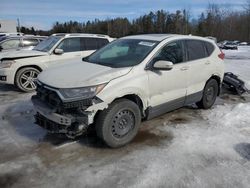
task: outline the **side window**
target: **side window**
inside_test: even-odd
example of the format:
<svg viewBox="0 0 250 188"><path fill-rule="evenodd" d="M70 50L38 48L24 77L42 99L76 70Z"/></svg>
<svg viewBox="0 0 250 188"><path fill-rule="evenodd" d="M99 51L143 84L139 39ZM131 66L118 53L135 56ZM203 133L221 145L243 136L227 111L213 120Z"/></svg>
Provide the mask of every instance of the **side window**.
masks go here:
<svg viewBox="0 0 250 188"><path fill-rule="evenodd" d="M18 39L11 39L13 40L8 40L2 43L1 45L3 49L12 49L20 47L20 40Z"/></svg>
<svg viewBox="0 0 250 188"><path fill-rule="evenodd" d="M24 47L31 46L35 46L40 42L36 39L23 39L23 45Z"/></svg>
<svg viewBox="0 0 250 188"><path fill-rule="evenodd" d="M184 61L183 47L183 43L180 41L174 41L176 42L172 42L163 47L158 54L154 59L154 61L163 60L172 62L174 64L180 63Z"/></svg>
<svg viewBox="0 0 250 188"><path fill-rule="evenodd" d="M97 47L98 49L103 47L104 46L110 42L106 39L98 38L96 38L97 43Z"/></svg>
<svg viewBox="0 0 250 188"><path fill-rule="evenodd" d="M98 48L97 40L94 38L89 38L85 37L87 38L82 38L82 39L84 42L84 50L97 50Z"/></svg>
<svg viewBox="0 0 250 188"><path fill-rule="evenodd" d="M213 52L215 49L214 45L209 42L204 42L205 47L207 52L207 56L210 56Z"/></svg>
<svg viewBox="0 0 250 188"><path fill-rule="evenodd" d="M58 46L57 48L63 49L65 53L66 52L72 52L81 51L81 47L80 38L76 38L78 37L74 38L67 38L62 41Z"/></svg>
<svg viewBox="0 0 250 188"><path fill-rule="evenodd" d="M187 47L188 59L190 61L201 59L207 57L207 54L205 50L205 46L203 45L203 41L195 40L187 40L186 43Z"/></svg>

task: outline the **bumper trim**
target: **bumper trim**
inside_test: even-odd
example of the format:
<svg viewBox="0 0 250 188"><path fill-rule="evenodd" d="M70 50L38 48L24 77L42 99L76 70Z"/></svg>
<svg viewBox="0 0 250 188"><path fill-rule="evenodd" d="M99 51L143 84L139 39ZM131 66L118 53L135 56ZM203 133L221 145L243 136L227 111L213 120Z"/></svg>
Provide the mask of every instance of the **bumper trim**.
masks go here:
<svg viewBox="0 0 250 188"><path fill-rule="evenodd" d="M35 96L32 96L32 100L31 98L34 107L37 112L48 119L54 122L62 125L69 126L73 123L73 118L68 117L55 113L55 110L46 105L38 100Z"/></svg>

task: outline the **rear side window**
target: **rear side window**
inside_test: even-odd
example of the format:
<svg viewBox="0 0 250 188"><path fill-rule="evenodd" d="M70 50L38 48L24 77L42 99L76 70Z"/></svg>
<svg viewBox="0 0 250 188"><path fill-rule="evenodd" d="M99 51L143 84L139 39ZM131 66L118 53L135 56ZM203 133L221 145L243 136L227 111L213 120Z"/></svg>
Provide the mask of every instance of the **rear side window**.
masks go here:
<svg viewBox="0 0 250 188"><path fill-rule="evenodd" d="M84 49L82 50L96 50L97 48L97 42L95 38L81 38L82 41L84 45Z"/></svg>
<svg viewBox="0 0 250 188"><path fill-rule="evenodd" d="M101 48L110 42L106 39L98 38L96 38L97 44L97 49Z"/></svg>
<svg viewBox="0 0 250 188"><path fill-rule="evenodd" d="M81 47L80 38L67 38L65 39L59 44L57 48L63 49L65 53L66 52L74 52L81 51Z"/></svg>
<svg viewBox="0 0 250 188"><path fill-rule="evenodd" d="M83 47L83 50L95 50L99 49L109 43L110 42L106 39L98 38L89 38L85 37L87 38L81 38L81 42Z"/></svg>
<svg viewBox="0 0 250 188"><path fill-rule="evenodd" d="M188 56L188 60L191 61L201 59L207 57L207 54L206 49L203 43L203 41L197 40L187 40L186 43Z"/></svg>
<svg viewBox="0 0 250 188"><path fill-rule="evenodd" d="M209 42L204 42L205 47L207 52L207 56L210 56L213 52L215 49L214 45Z"/></svg>

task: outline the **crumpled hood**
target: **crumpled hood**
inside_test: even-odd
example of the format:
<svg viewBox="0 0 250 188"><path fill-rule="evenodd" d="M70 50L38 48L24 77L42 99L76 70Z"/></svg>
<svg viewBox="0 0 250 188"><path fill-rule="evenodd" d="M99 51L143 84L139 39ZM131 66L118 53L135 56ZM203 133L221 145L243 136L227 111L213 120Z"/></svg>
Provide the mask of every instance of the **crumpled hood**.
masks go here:
<svg viewBox="0 0 250 188"><path fill-rule="evenodd" d="M70 64L68 63L61 66L57 66L50 69L48 69L39 74L38 79L41 82L49 86L57 88L74 88L90 86L96 85L108 82L111 80L124 75L128 73L132 68L131 67L125 68L112 68L107 66L103 66L96 64L85 62L78 62Z"/></svg>
<svg viewBox="0 0 250 188"><path fill-rule="evenodd" d="M14 51L10 50L11 51L0 52L0 60L5 59L5 58L8 59L16 59L30 57L41 56L48 55L48 53L47 52L43 52L34 50L18 50Z"/></svg>

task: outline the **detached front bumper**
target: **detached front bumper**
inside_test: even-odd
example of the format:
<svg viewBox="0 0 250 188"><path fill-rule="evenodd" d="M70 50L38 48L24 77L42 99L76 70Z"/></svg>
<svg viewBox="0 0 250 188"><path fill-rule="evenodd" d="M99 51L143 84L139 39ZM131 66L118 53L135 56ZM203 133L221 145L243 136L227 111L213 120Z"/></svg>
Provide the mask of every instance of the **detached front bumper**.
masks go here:
<svg viewBox="0 0 250 188"><path fill-rule="evenodd" d="M41 101L35 96L32 96L32 102L37 113L36 112L35 119L35 123L52 133L62 133L67 135L68 137L73 138L82 134L87 131L87 129L89 125L88 121L88 117L86 115L82 115L62 114L57 113L56 110L45 104Z"/></svg>

